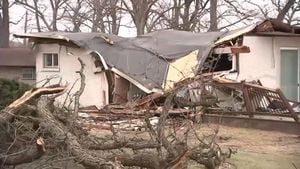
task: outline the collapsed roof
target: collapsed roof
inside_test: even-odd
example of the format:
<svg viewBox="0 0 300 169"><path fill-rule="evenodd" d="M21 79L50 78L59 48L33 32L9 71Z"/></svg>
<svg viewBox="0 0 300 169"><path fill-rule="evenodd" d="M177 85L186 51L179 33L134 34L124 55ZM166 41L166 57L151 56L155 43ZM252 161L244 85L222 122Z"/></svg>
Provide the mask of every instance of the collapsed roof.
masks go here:
<svg viewBox="0 0 300 169"><path fill-rule="evenodd" d="M214 46L231 40L245 34L250 33L283 32L287 34L295 34L295 29L280 22L269 19L243 28L227 32L214 32L196 33L171 30L163 30L147 34L133 38L124 38L112 34L98 33L78 33L56 32L19 34L13 35L22 38L28 38L37 43L45 43L45 40L64 41L93 52L97 54L103 63L105 68L111 70L134 84L146 93L150 93L154 91L163 91L170 65L174 61L186 56L193 51L197 50L197 61L196 65L201 66ZM193 67L189 67L193 71L197 71L197 69Z"/></svg>
<svg viewBox="0 0 300 169"><path fill-rule="evenodd" d="M63 40L74 44L79 47L93 51L99 55L104 63L105 67L118 71L114 73L129 76L124 78L130 81L133 80L142 85L141 87L145 92L149 93L155 89L162 89L162 86L165 81L166 76L170 62L180 58L195 50L199 50L198 55L201 56L206 49L211 47L216 39L224 33L220 32L200 33L183 32L182 31L166 30L168 31L160 31L133 38L124 38L109 34L99 33L69 33L61 32L39 33L22 34L16 35L17 37L30 38L34 41L38 39L41 44L41 39L46 39Z"/></svg>

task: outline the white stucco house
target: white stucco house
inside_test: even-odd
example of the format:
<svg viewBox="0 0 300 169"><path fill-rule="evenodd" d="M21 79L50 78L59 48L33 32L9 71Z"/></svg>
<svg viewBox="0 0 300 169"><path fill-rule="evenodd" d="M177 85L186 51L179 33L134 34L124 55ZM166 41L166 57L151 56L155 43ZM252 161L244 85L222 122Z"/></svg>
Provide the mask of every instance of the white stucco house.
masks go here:
<svg viewBox="0 0 300 169"><path fill-rule="evenodd" d="M263 21L234 31L221 32L195 33L169 30L155 32L134 38L126 38L100 33L68 33L60 32L19 34L15 37L28 38L35 43L33 47L36 60L36 78L37 82L56 76L61 78L55 78L50 81L54 84L60 82L67 85L75 91L79 88L79 76L76 72L81 68L77 58L81 58L86 65L84 72L86 76L86 86L80 101L82 106L96 105L98 107L114 102L121 103L152 93L162 93L173 88L176 83L186 78L192 77L199 73L213 71L206 68L208 64L213 64L214 70L223 72L225 77L235 80L260 80L266 86L273 88L281 88L288 98L295 101L299 101L300 61L300 29L285 24L271 19ZM61 103L66 99L61 96Z"/></svg>
<svg viewBox="0 0 300 169"><path fill-rule="evenodd" d="M80 68L80 64L77 58L81 58L85 65L84 73L87 80L84 82L86 83L84 91L81 97L80 103L85 106L92 105L102 106L108 103L108 87L107 78L104 72L97 72L97 69L94 63L95 59L90 55L89 51L83 50L79 48L52 43L50 44L38 44L34 47L34 51L36 58L36 77L37 81L37 85L42 85L44 80L48 78L52 79L48 85L57 84L61 79L61 84L68 86L69 89L73 88L71 93L71 95L79 89L80 85L80 77L78 73L76 73ZM63 103L65 99L65 95L59 98ZM68 102L70 100L65 100Z"/></svg>
<svg viewBox="0 0 300 169"><path fill-rule="evenodd" d="M219 43L233 35L236 36L239 34L243 36L237 37L237 40L244 45L250 48L250 53L241 53L235 56L234 63L233 62L235 70L225 76L231 79L240 81L245 80L249 81L256 80L260 80L264 86L276 89L281 89L287 98L293 101L300 101L300 91L299 87L300 81L300 71L299 67L300 63L300 28L292 27L278 21L270 19L261 22L255 25L243 28L226 37L220 39L215 43Z"/></svg>

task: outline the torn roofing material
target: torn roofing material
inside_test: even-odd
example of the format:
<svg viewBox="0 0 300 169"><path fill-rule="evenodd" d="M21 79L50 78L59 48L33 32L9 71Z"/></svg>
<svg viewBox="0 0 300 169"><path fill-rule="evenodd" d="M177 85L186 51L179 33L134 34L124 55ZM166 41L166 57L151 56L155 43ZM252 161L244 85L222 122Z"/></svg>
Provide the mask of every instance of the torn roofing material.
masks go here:
<svg viewBox="0 0 300 169"><path fill-rule="evenodd" d="M100 55L108 66L117 70L125 74L130 78L125 78L130 81L134 80L145 88L141 89L148 93L157 89L163 90L162 87L165 82L169 64L173 61L182 57L195 50L199 49L199 56L201 56L204 49L210 48L214 43L215 40L222 34L221 32L201 33L195 33L170 30L165 31L159 31L154 33L150 33L136 38L123 38L115 35L100 33L70 33L60 32L38 33L24 34L14 35L17 37L26 38L30 38L34 41L36 39L44 39L61 40L71 42L79 47L81 47L95 52Z"/></svg>
<svg viewBox="0 0 300 169"><path fill-rule="evenodd" d="M229 31L223 34L215 43L216 45L224 42L229 41L239 36L244 35L250 33L257 35L274 36L299 36L299 32L300 28L295 26L292 26L282 22L275 19L269 18L247 26L237 29Z"/></svg>
<svg viewBox="0 0 300 169"><path fill-rule="evenodd" d="M197 49L203 51L208 47L214 44L214 43L220 36L224 34L224 32L214 32L196 33L183 31L167 30L162 30L142 35L134 39L134 44L137 46L147 50L154 54L158 55L167 60L172 60L180 58L184 56Z"/></svg>

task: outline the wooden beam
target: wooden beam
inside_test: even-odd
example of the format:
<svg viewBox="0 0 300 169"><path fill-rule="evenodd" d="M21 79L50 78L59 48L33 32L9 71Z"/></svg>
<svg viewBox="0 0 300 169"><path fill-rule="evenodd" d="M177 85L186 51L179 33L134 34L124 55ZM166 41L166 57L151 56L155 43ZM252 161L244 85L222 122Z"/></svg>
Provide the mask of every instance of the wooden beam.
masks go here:
<svg viewBox="0 0 300 169"><path fill-rule="evenodd" d="M215 48L214 49L213 53L216 54L229 54L244 53L250 53L250 48L247 46L229 46L225 47Z"/></svg>

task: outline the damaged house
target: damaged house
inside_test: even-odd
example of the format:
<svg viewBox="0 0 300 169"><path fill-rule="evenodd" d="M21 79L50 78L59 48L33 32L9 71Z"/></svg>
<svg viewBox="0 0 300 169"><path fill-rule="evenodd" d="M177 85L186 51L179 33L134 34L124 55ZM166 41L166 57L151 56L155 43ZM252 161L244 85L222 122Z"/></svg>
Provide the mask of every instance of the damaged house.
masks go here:
<svg viewBox="0 0 300 169"><path fill-rule="evenodd" d="M216 32L200 34L178 31L159 31L136 38L124 38L112 35L97 33L64 33L60 32L50 33L37 33L18 35L14 36L25 38L29 38L34 44L34 51L36 58L36 77L38 82L51 77L51 84L57 84L61 79L55 77L62 77L61 83L67 83L71 88L75 82L74 89L75 92L79 87L79 75L75 72L80 69L80 64L76 58L80 57L86 65L84 72L86 79L86 85L80 101L83 106L95 105L98 107L111 103L122 103L139 98L151 93L161 93L172 88L174 84L186 78L195 76L197 72L198 60L204 53L209 53L209 50L213 43L222 33ZM191 41L182 41L182 39L191 39Z"/></svg>
<svg viewBox="0 0 300 169"><path fill-rule="evenodd" d="M299 100L299 53L300 44L299 29L287 25L272 19L269 19L237 30L226 32L217 32L195 33L171 30L163 30L147 34L134 38L124 38L114 35L99 33L70 33L60 32L17 34L16 37L29 38L34 44L34 50L36 58L36 80L40 81L52 77L53 84L60 82L60 78L53 78L55 74L62 79L61 83L67 83L70 87L74 84L74 91L79 88L79 75L75 73L80 69L80 64L76 58L80 57L86 65L85 73L86 79L86 87L80 101L83 106L95 105L99 107L112 103L124 103L130 100L136 100L152 93L163 93L173 88L178 82L201 73L221 72L224 78L240 81L245 80L260 80L263 85L273 88L280 88L288 98L295 101Z"/></svg>
<svg viewBox="0 0 300 169"><path fill-rule="evenodd" d="M293 101L299 101L299 79L300 77L299 72L300 36L300 28L293 27L273 19L269 19L252 25L233 31L219 39L215 44L218 46L222 46L230 43L234 43L237 45L241 44L249 47L251 52L247 53L242 53L234 56L233 62L235 68L225 75L225 77L234 80L240 81L244 80L248 81L259 80L265 86L275 89L281 89L287 98Z"/></svg>

